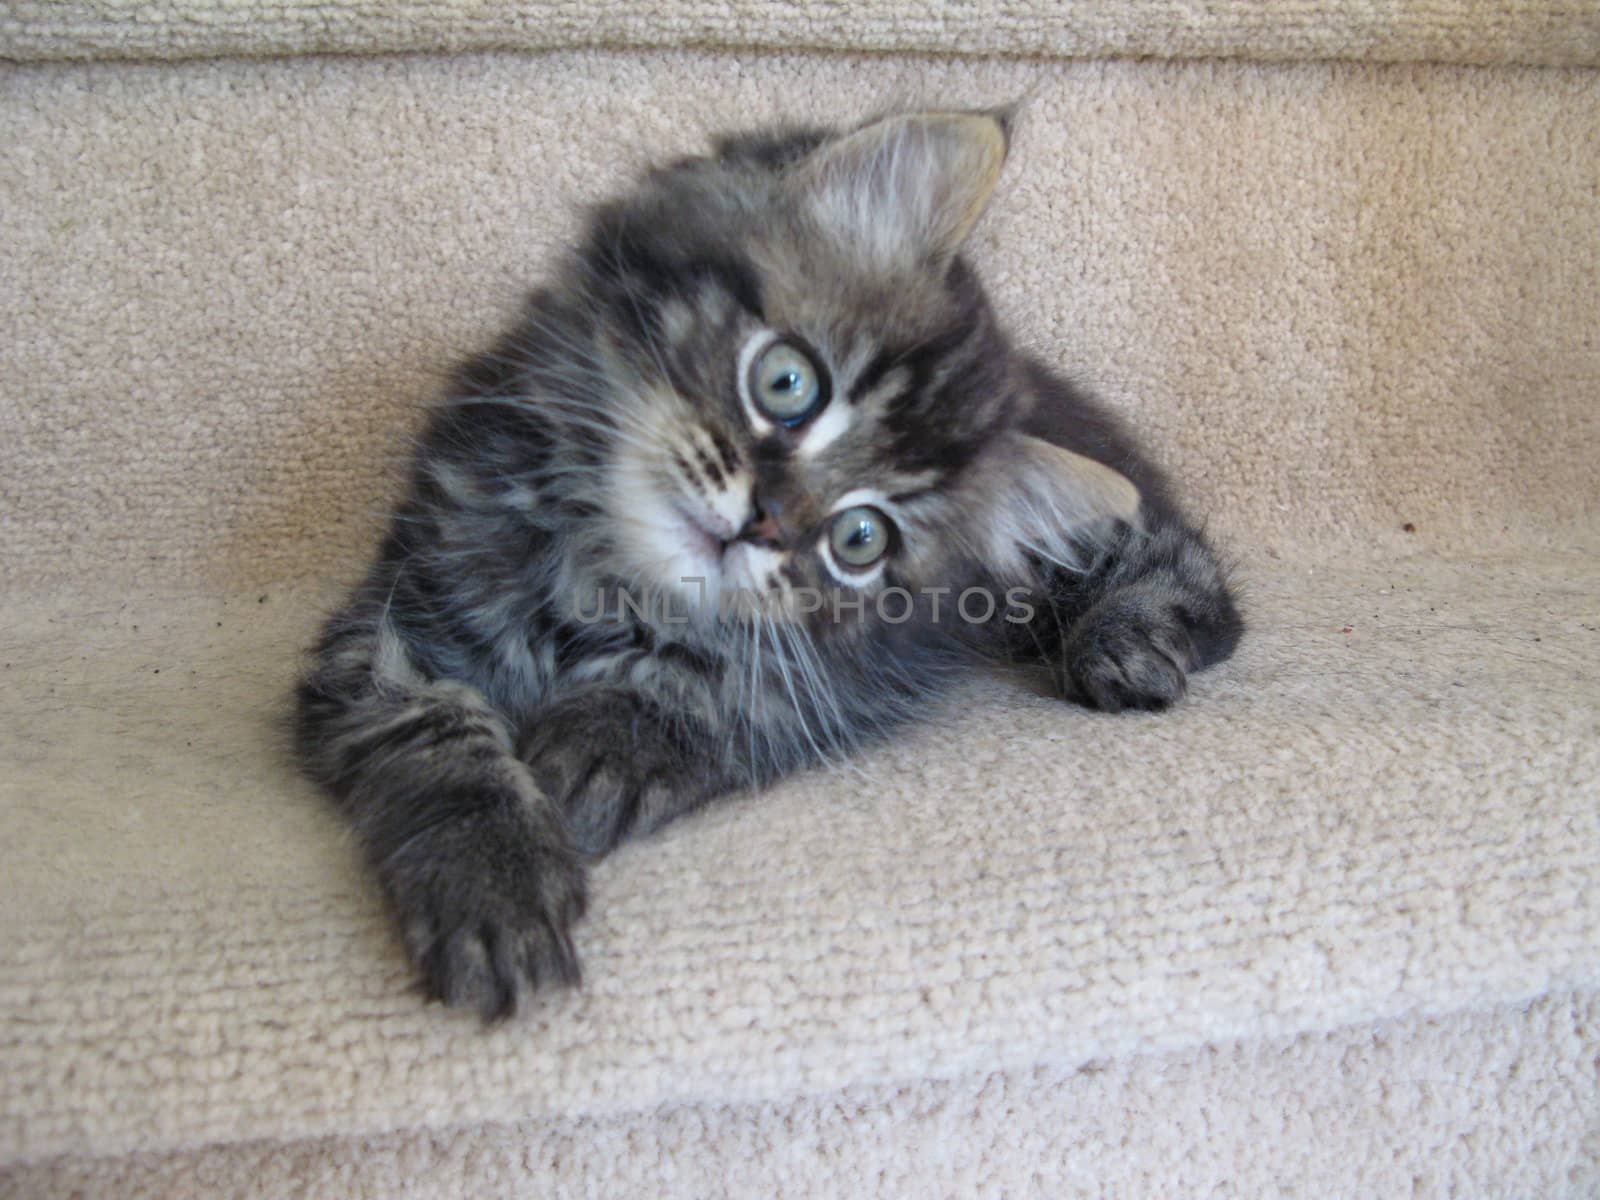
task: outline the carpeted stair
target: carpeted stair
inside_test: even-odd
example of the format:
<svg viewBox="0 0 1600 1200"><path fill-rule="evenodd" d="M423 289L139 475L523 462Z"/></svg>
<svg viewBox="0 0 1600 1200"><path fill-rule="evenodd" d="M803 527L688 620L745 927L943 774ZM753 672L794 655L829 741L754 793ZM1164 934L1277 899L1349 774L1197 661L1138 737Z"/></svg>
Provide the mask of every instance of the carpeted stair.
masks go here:
<svg viewBox="0 0 1600 1200"><path fill-rule="evenodd" d="M706 3L68 3L0 4L0 1155L3 1196L1593 1197L1600 1194L1600 15L1593 3L1162 3ZM484 343L575 227L576 212L653 158L695 150L709 131L775 118L845 121L891 105L985 105L1030 96L1011 166L973 254L1015 331L1127 413L1242 565L1251 637L1172 714L1104 717L983 679L852 771L813 773L690 819L602 864L579 940L587 984L493 1030L419 999L397 941L340 825L287 761L277 724L300 651L371 545L417 414L454 358Z"/></svg>

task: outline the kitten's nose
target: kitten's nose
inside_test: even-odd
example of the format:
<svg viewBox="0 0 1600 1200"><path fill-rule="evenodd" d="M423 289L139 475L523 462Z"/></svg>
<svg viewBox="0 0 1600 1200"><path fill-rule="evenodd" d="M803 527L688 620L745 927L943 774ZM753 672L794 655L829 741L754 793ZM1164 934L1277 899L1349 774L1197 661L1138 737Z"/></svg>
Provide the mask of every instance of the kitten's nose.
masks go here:
<svg viewBox="0 0 1600 1200"><path fill-rule="evenodd" d="M809 502L795 482L784 475L771 464L760 464L750 494L751 515L738 536L753 543L779 549L790 544L798 533L809 527Z"/></svg>
<svg viewBox="0 0 1600 1200"><path fill-rule="evenodd" d="M736 540L742 540L770 547L778 547L781 543L783 531L776 517L770 510L757 507L736 536Z"/></svg>

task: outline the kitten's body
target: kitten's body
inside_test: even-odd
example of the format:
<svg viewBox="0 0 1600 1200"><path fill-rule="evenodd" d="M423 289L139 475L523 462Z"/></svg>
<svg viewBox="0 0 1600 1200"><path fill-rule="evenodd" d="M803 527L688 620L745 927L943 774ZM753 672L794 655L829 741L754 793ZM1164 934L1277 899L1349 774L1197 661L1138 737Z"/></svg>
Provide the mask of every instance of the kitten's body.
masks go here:
<svg viewBox="0 0 1600 1200"><path fill-rule="evenodd" d="M804 764L837 757L915 714L941 682L976 655L1039 663L1064 693L1102 708L1161 707L1182 695L1186 672L1228 655L1241 629L1222 571L1116 423L1007 343L958 249L996 180L1007 143L1001 118L932 114L886 119L841 137L815 132L730 140L715 157L674 164L595 216L589 239L495 350L465 366L421 439L410 487L369 576L327 628L299 696L300 757L349 814L434 995L500 1015L538 982L578 978L569 930L584 906L583 861L724 791L762 785ZM1019 623L1004 598L986 621L961 620L954 600L968 588L1029 598L1035 618ZM895 588L913 605L903 621L878 605ZM729 605L753 594L767 607Z"/></svg>

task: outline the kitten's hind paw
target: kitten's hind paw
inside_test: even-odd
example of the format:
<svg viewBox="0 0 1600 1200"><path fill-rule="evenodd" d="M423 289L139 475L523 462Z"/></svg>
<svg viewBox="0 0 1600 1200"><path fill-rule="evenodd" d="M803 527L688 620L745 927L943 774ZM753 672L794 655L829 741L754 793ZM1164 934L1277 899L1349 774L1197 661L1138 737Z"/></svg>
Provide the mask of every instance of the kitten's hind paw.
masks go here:
<svg viewBox="0 0 1600 1200"><path fill-rule="evenodd" d="M486 1021L509 1017L535 988L552 984L577 985L582 977L570 930L586 908L586 879L579 857L562 842L530 837L527 828L489 829L500 822L474 822L472 831L454 828L412 858L416 871L386 871L385 883L398 912L405 941L429 995L453 1007L476 1009Z"/></svg>
<svg viewBox="0 0 1600 1200"><path fill-rule="evenodd" d="M1114 712L1129 709L1159 710L1169 707L1186 695L1188 673L1199 665L1192 638L1174 608L1141 595L1123 593L1110 596L1088 612L1073 629L1066 642L1063 661L1063 691L1098 709Z"/></svg>

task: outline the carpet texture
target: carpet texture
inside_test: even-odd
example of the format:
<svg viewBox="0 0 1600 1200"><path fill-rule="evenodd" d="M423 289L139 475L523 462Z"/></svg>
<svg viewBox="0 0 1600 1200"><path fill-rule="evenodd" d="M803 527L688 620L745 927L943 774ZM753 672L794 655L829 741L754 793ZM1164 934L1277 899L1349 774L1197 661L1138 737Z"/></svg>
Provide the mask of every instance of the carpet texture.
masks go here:
<svg viewBox="0 0 1600 1200"><path fill-rule="evenodd" d="M1600 145L1600 74L1583 71L1095 63L1053 66L797 57L739 58L588 53L529 58L502 56L15 69L4 76L5 123L17 148L0 183L7 255L0 265L0 312L16 352L0 358L0 393L16 415L0 448L0 498L10 570L32 585L236 585L343 569L369 548L405 433L455 358L482 347L577 226L577 215L654 157L694 151L733 119L846 119L894 100L992 103L1033 91L1013 163L973 249L1018 337L1078 375L1137 423L1234 547L1401 544L1406 521L1430 547L1516 546L1552 524L1593 526L1600 427L1593 330L1600 254L1595 145Z"/></svg>
<svg viewBox="0 0 1600 1200"><path fill-rule="evenodd" d="M0 1194L553 1195L855 1194L1592 1196L1600 1176L1600 480L1600 84L1594 71L1406 65L1018 61L584 50L546 54L12 66L0 73L0 119L12 137L0 183L0 548L6 565L0 668ZM895 102L985 103L1032 93L1012 168L974 253L1020 339L1074 370L1140 427L1240 562L1253 635L1171 715L1103 718L985 679L847 773L815 772L715 808L603 863L579 942L588 982L493 1031L423 1003L347 838L287 763L275 723L299 650L370 544L407 433L452 357L480 345L591 202L650 157L689 150L731 117L845 118Z"/></svg>
<svg viewBox="0 0 1600 1200"><path fill-rule="evenodd" d="M1047 1067L857 1089L781 1104L689 1104L615 1117L434 1130L418 1134L264 1143L116 1160L62 1160L19 1172L12 1180L19 1193L43 1197L105 1195L125 1200L165 1200L176 1195L394 1200L448 1196L659 1196L665 1198L815 1196L820 1198L1026 1195L1141 1200L1157 1197L1593 1196L1600 1191L1600 1133L1595 1126L1591 1030L1600 1018L1600 1002L1551 996L1524 1009L1395 1022L1330 1034L1223 1044L1177 1055L1093 1061L1075 1069ZM1549 1130L1568 1126L1591 1129L1587 1140L1549 1139ZM1471 1071L1439 1070L1446 1063L1472 1063ZM1131 1132L1141 1139L1136 1157L1128 1153Z"/></svg>
<svg viewBox="0 0 1600 1200"><path fill-rule="evenodd" d="M899 0L857 0L849 5L784 3L776 0L488 0L408 0L379 4L338 0L184 0L9 0L0 6L0 57L24 61L193 58L321 53L360 54L425 51L540 50L597 47L813 50L1061 57L1247 58L1257 60L1336 59L1562 66L1600 64L1600 11L1585 0L1502 0L1492 6L1468 0L1278 0L1270 5L1248 0L965 0L923 6Z"/></svg>

